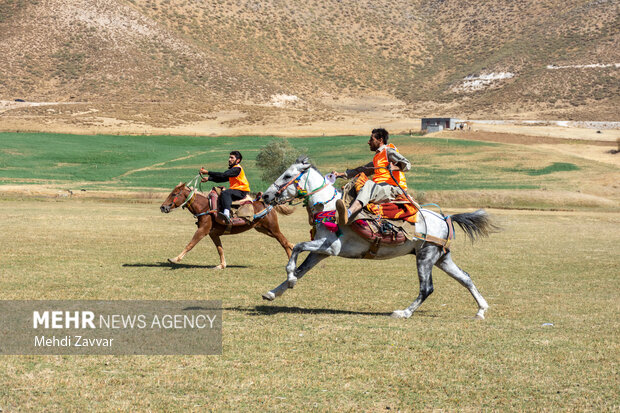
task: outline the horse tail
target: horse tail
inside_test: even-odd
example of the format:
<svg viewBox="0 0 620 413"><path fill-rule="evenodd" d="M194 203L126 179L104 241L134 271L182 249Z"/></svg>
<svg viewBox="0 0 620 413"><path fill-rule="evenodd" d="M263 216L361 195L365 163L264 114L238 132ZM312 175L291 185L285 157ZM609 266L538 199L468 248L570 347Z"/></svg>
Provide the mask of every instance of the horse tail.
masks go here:
<svg viewBox="0 0 620 413"><path fill-rule="evenodd" d="M451 217L454 222L458 223L468 237L473 241L480 237L485 237L494 232L497 232L502 229L494 223L490 215L483 209L476 210L477 211L452 215Z"/></svg>
<svg viewBox="0 0 620 413"><path fill-rule="evenodd" d="M273 208L277 213L285 215L291 215L294 211L295 210L294 207L292 207L284 205L278 205Z"/></svg>

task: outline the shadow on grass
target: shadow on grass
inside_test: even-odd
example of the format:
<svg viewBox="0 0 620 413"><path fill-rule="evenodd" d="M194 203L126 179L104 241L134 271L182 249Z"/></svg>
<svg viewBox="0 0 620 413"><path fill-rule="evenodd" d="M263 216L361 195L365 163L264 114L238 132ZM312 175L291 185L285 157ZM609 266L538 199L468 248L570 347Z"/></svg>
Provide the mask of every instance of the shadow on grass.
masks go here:
<svg viewBox="0 0 620 413"><path fill-rule="evenodd" d="M332 314L355 315L378 316L390 316L392 312L365 312L344 310L323 308L306 308L296 307L260 305L262 306L248 307L227 307L223 310L243 312L249 315L260 316L269 315L273 315L281 313L300 314Z"/></svg>
<svg viewBox="0 0 620 413"><path fill-rule="evenodd" d="M213 265L205 265L183 264L181 263L175 264L168 262L158 262L156 263L126 263L121 266L124 267L135 267L170 268L171 270L185 268L198 268L213 269L217 266ZM248 268L247 266L237 265L229 265L225 268Z"/></svg>

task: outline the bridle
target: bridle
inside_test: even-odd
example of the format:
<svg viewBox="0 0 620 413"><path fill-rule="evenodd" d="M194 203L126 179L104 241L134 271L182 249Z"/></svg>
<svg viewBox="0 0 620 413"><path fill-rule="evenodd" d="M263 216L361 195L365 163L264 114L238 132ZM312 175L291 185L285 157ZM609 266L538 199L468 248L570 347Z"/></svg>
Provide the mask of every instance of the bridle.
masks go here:
<svg viewBox="0 0 620 413"><path fill-rule="evenodd" d="M290 203L294 199L300 198L304 198L302 202L304 206L308 206L310 197L323 189L327 187L325 178L323 176L323 183L319 187L309 193L307 187L310 173L309 172L304 183L302 187L300 184L303 175L310 171L310 167L303 171L297 176L281 186L275 185L277 189L278 188L275 194L276 197L281 196L288 187L293 184L295 185L296 193L294 197L289 201ZM330 202L336 197L337 193L336 187L334 189L334 194L330 200L323 202L315 202L312 206L319 204L325 204ZM286 200L281 203L287 202Z"/></svg>
<svg viewBox="0 0 620 413"><path fill-rule="evenodd" d="M191 190L185 200L181 205L177 206L176 204L177 200L182 193L183 193L183 189L187 188L185 185L179 192L175 193L173 193L174 197L172 201L172 205L176 208L180 208L189 207L195 198L196 190L195 188Z"/></svg>
<svg viewBox="0 0 620 413"><path fill-rule="evenodd" d="M202 173L201 175L200 173L193 178L193 179L186 183L185 183L183 188L191 189L189 194L186 199L181 205L177 207L176 204L177 198L182 194L183 190L182 188L178 193L173 194L174 196L172 204L176 208L180 208L189 207L195 198L196 191L201 190Z"/></svg>
<svg viewBox="0 0 620 413"><path fill-rule="evenodd" d="M297 189L298 193L294 198L298 197L301 187L299 186L299 182L302 176L307 172L309 172L307 168L294 178L289 181L281 186L275 185L277 189L278 188L275 194L276 197L281 196L286 189L292 184L295 184L295 188ZM308 173L308 177L306 180L306 184L309 177Z"/></svg>

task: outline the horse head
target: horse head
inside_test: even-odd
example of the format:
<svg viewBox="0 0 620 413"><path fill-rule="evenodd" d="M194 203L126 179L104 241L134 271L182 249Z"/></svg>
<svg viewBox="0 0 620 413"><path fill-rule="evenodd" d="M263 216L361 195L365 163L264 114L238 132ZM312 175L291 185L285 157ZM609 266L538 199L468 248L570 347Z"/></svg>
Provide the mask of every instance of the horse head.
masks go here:
<svg viewBox="0 0 620 413"><path fill-rule="evenodd" d="M262 197L264 203L273 205L284 203L297 197L298 182L302 175L312 167L312 165L307 156L300 156L286 171L279 176L276 180L265 192Z"/></svg>
<svg viewBox="0 0 620 413"><path fill-rule="evenodd" d="M165 200L160 207L161 213L169 213L173 209L178 207L184 203L190 191L183 182L180 182L172 191Z"/></svg>

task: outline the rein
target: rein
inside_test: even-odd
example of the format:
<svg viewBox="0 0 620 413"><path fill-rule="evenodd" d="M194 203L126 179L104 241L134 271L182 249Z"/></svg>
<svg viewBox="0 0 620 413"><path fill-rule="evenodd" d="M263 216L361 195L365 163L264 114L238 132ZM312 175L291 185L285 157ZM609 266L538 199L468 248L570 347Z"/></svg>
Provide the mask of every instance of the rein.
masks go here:
<svg viewBox="0 0 620 413"><path fill-rule="evenodd" d="M194 199L197 191L201 191L201 181L202 175L198 174L191 180L186 183L185 185L188 189L192 188L190 192L185 200L178 208L183 208L191 206ZM177 199L181 193L180 191L177 195L176 193L172 201L173 205L177 205L176 204Z"/></svg>
<svg viewBox="0 0 620 413"><path fill-rule="evenodd" d="M189 207L193 201L194 197L195 199L196 192L196 188L193 188L190 192L185 201L178 207L180 208Z"/></svg>

